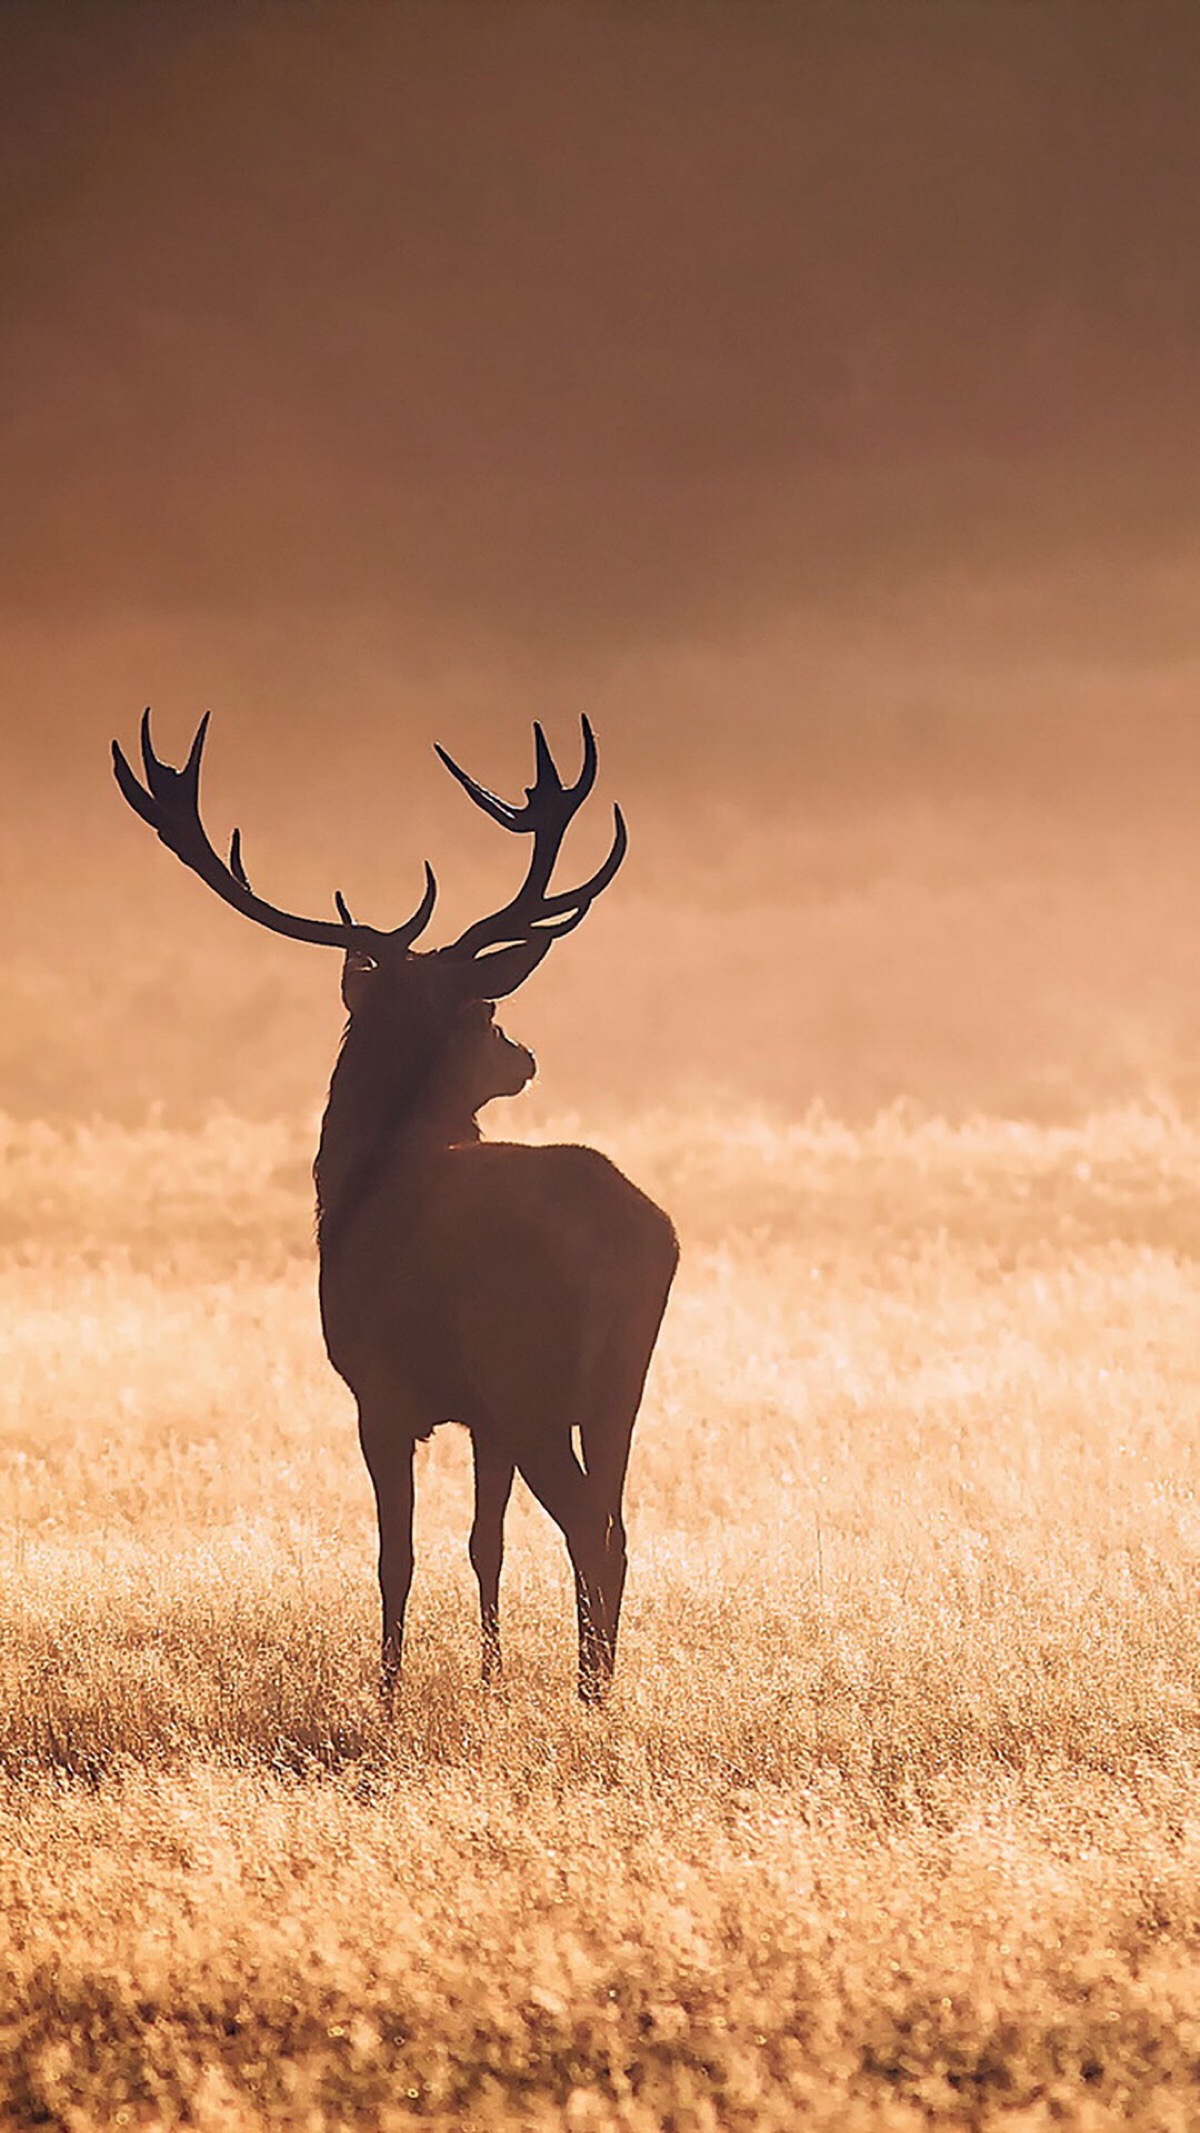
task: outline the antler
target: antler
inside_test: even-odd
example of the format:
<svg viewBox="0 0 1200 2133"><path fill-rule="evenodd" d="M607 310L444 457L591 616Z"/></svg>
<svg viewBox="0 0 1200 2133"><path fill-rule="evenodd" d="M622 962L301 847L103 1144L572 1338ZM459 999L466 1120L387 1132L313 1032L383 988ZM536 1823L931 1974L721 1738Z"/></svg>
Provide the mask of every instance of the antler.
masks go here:
<svg viewBox="0 0 1200 2133"><path fill-rule="evenodd" d="M203 828L199 808L199 776L210 714L202 717L183 768L178 770L158 759L151 740L149 708L142 716L140 735L145 787L139 782L116 741L112 744L114 773L124 798L175 855L236 911L275 932L299 940L362 952L376 959L405 951L429 923L437 893L436 879L426 861L424 894L414 914L399 927L387 932L354 922L339 891L334 898L342 923L308 919L281 911L253 894L242 860L239 829L233 830L228 863L222 860Z"/></svg>
<svg viewBox="0 0 1200 2133"><path fill-rule="evenodd" d="M474 958L503 944L530 943L544 938L546 946L581 923L592 902L613 879L625 856L628 833L619 807L614 807L615 830L612 846L602 866L580 887L548 896L547 889L566 831L594 785L597 765L596 743L587 715L581 718L584 762L575 783L564 786L540 724L535 722L535 783L526 790L525 805L512 806L474 780L436 743L437 755L479 808L508 831L533 834L534 846L526 876L515 896L496 912L470 925L444 953Z"/></svg>

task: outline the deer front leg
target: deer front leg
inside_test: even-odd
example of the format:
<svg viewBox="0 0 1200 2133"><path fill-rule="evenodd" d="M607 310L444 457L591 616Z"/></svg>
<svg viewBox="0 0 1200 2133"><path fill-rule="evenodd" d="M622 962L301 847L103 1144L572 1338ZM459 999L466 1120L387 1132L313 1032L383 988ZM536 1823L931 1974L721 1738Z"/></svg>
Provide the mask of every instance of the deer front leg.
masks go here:
<svg viewBox="0 0 1200 2133"><path fill-rule="evenodd" d="M401 1665L405 1614L413 1573L414 1438L406 1433L396 1434L394 1418L377 1419L360 1403L360 1439L375 1492L379 1532L378 1572L382 1607L381 1696L390 1710Z"/></svg>
<svg viewBox="0 0 1200 2133"><path fill-rule="evenodd" d="M502 1672L498 1609L499 1587L504 1545L503 1523L515 1473L512 1458L491 1439L472 1431L475 1498L474 1516L469 1543L470 1559L479 1585L482 1649L481 1679L484 1687L493 1686Z"/></svg>

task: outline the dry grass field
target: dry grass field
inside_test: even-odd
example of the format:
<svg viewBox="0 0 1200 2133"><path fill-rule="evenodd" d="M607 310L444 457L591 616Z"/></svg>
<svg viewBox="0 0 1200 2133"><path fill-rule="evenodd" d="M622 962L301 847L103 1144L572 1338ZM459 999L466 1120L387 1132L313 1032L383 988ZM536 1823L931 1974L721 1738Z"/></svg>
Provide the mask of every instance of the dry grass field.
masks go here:
<svg viewBox="0 0 1200 2133"><path fill-rule="evenodd" d="M477 1688L465 1438L445 1429L420 1454L418 1567L405 1694L390 1725L374 1701L373 1527L347 1399L323 1362L313 1299L306 1124L5 1129L0 1154L0 1876L0 2124L30 2126L737 2129L1194 2125L1200 2112L1200 1640L1197 1635L1200 1264L1200 1125L1166 1107L1138 1106L1058 1127L884 1114L871 1126L674 1115L583 1126L679 1215L686 1256L639 1429L631 1478L633 1571L617 1693L600 1716L575 1706L566 1554L539 1510L515 1502L505 1583L508 1686L493 1698Z"/></svg>

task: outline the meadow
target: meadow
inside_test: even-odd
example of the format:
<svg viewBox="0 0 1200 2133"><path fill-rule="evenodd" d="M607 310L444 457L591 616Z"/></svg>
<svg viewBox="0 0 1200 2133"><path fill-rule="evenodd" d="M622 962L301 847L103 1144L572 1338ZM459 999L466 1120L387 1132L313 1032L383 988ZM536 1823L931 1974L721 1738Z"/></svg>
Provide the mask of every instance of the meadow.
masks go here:
<svg viewBox="0 0 1200 2133"><path fill-rule="evenodd" d="M313 1293L308 1121L123 1127L8 1122L0 1136L0 1933L0 2124L35 2126L738 2129L1193 2124L1199 2111L1200 1651L1196 1637L1200 1122L1162 1102L1056 1126L887 1111L868 1124L703 1113L551 1122L548 1136L589 1134L678 1214L685 1257L638 1431L630 1485L632 1576L616 1693L601 1715L575 1705L565 1551L537 1506L515 1500L503 1594L508 1675L498 1696L478 1688L466 1438L444 1429L420 1452L418 1562L404 1694L390 1723L375 1700L374 1530L348 1399L323 1361Z"/></svg>

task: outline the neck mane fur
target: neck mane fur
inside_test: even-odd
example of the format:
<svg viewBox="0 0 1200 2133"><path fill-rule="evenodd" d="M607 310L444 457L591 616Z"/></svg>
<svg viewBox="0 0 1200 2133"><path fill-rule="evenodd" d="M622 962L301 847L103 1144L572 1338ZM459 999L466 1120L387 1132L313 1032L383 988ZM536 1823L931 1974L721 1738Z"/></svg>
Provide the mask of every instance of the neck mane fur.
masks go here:
<svg viewBox="0 0 1200 2133"><path fill-rule="evenodd" d="M446 1087L440 1072L440 1048L412 1039L380 1042L378 1032L359 1031L352 1021L346 1027L331 1080L314 1167L318 1243L326 1249L374 1183L386 1158L405 1145L415 1154L482 1139L471 1102Z"/></svg>

